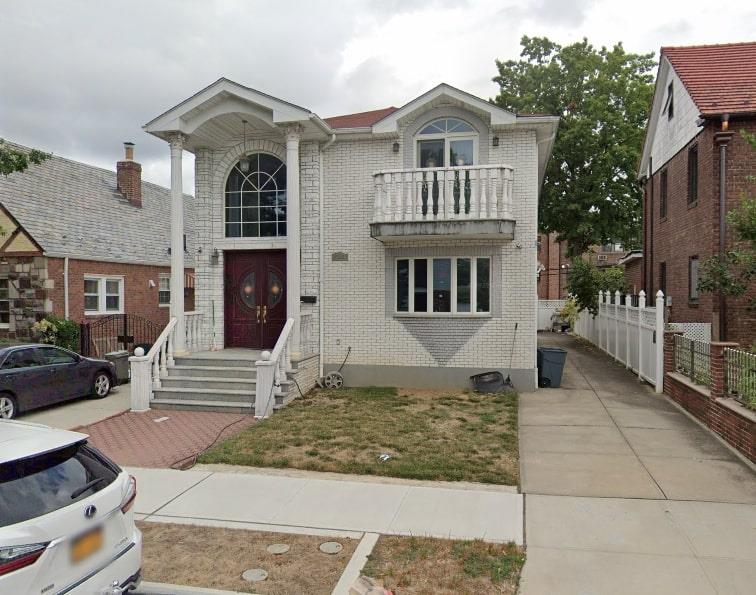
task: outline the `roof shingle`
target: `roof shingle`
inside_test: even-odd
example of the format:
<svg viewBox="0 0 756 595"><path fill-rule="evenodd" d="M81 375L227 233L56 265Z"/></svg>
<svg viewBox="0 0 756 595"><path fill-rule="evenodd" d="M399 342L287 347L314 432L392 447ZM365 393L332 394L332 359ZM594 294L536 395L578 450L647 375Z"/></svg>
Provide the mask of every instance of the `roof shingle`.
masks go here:
<svg viewBox="0 0 756 595"><path fill-rule="evenodd" d="M702 115L756 113L756 41L732 44L688 46L680 47L661 47L661 54L668 59L699 109Z"/></svg>
<svg viewBox="0 0 756 595"><path fill-rule="evenodd" d="M393 106L364 112L324 118L325 122L334 129L355 128L369 127L399 109Z"/></svg>

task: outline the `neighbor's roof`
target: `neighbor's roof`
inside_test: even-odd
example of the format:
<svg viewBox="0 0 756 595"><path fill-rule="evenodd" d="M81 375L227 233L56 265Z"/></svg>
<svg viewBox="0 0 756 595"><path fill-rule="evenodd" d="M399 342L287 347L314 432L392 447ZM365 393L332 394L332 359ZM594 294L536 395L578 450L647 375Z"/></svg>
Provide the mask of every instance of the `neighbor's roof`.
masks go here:
<svg viewBox="0 0 756 595"><path fill-rule="evenodd" d="M142 208L133 206L116 190L116 172L54 155L38 165L32 165L24 172L0 177L0 201L41 246L47 256L68 256L81 259L118 261L167 265L171 262L167 249L170 245L170 190L149 182L142 182ZM193 262L193 197L185 195L185 228L187 239L186 263L189 267ZM28 148L6 141L6 146L23 150Z"/></svg>
<svg viewBox="0 0 756 595"><path fill-rule="evenodd" d="M662 47L661 54L668 59L699 109L702 115L749 113L756 112L756 41L731 44L690 46L684 47Z"/></svg>
<svg viewBox="0 0 756 595"><path fill-rule="evenodd" d="M369 127L399 109L392 106L384 108L363 112L325 118L323 119L331 128L336 129L358 128Z"/></svg>

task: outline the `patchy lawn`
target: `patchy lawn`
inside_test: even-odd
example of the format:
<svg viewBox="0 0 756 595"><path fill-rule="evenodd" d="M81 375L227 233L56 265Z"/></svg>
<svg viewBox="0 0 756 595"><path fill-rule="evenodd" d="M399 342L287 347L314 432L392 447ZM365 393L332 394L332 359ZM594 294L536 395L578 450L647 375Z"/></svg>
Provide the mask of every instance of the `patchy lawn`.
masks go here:
<svg viewBox="0 0 756 595"><path fill-rule="evenodd" d="M144 537L142 568L146 581L256 593L263 595L286 595L300 593L329 595L332 591L354 551L359 540L263 532L189 525L146 522L137 522ZM262 568L269 573L266 581L251 583L241 578L242 572L252 568ZM321 543L332 540L340 542L344 549L336 555L323 554L318 548ZM279 555L267 553L266 546L281 543L291 546L287 553Z"/></svg>
<svg viewBox="0 0 756 595"><path fill-rule="evenodd" d="M384 587L394 592L404 595L515 594L517 590L521 570L525 560L524 550L513 544L492 544L479 541L454 541L428 538L381 536L361 574L381 581Z"/></svg>
<svg viewBox="0 0 756 595"><path fill-rule="evenodd" d="M307 470L388 476L426 480L463 481L516 485L518 481L517 393L492 394L371 387L312 391L271 417L218 444L198 459L202 463L221 463L262 467L294 468ZM381 454L389 454L390 458L384 462L378 459Z"/></svg>

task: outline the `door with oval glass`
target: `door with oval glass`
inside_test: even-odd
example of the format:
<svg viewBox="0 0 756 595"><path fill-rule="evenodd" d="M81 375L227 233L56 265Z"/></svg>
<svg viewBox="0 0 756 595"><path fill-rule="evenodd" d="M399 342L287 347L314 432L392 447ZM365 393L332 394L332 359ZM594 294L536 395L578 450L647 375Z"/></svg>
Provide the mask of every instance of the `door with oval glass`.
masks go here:
<svg viewBox="0 0 756 595"><path fill-rule="evenodd" d="M225 273L224 303L225 307L225 347L242 347L258 349L272 349L275 344L286 321L286 298L285 293L286 271L286 255L284 250L270 251L230 252L224 253Z"/></svg>

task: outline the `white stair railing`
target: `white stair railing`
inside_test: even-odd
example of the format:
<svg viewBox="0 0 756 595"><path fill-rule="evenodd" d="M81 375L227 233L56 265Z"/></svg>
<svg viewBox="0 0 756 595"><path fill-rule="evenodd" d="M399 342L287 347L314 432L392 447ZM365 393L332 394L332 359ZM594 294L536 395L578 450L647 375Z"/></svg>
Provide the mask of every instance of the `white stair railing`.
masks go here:
<svg viewBox="0 0 756 595"><path fill-rule="evenodd" d="M197 311L192 311L190 312L185 312L185 334L186 340L185 342L187 350L191 352L200 350L200 330L202 318L202 313Z"/></svg>
<svg viewBox="0 0 756 595"><path fill-rule="evenodd" d="M143 350L139 347L135 351L135 355L130 357L131 411L145 411L150 409L150 402L153 397L153 390L161 388L161 379L167 375L167 368L174 366L174 346L176 319L172 317L147 354L143 354Z"/></svg>
<svg viewBox="0 0 756 595"><path fill-rule="evenodd" d="M294 318L289 318L285 324L281 333L272 351L262 351L261 359L256 361L256 379L255 418L268 418L272 413L276 395L282 393L281 384L286 379L287 373L291 370L290 347L292 331L294 324Z"/></svg>

